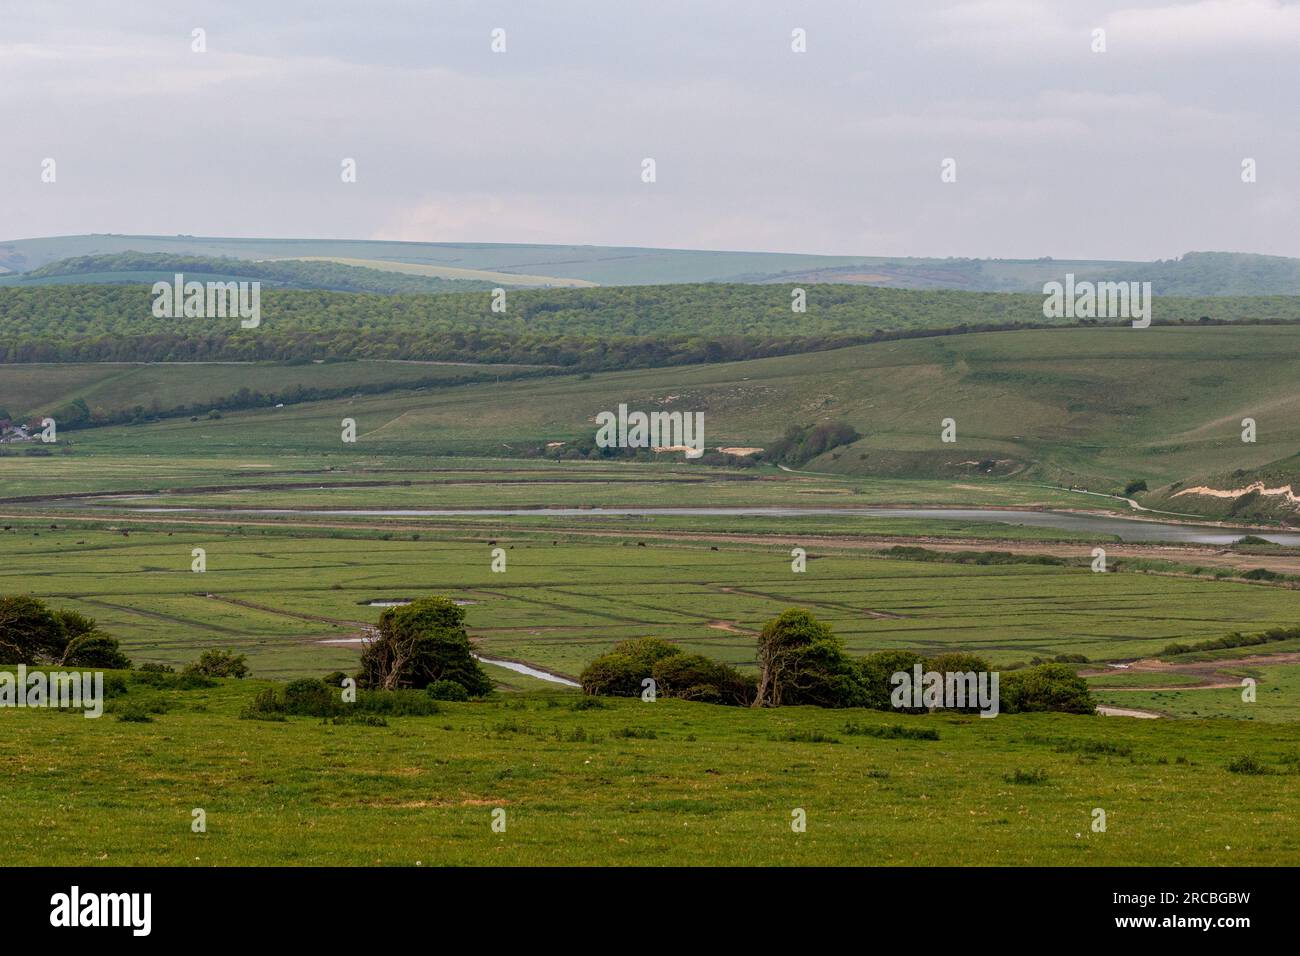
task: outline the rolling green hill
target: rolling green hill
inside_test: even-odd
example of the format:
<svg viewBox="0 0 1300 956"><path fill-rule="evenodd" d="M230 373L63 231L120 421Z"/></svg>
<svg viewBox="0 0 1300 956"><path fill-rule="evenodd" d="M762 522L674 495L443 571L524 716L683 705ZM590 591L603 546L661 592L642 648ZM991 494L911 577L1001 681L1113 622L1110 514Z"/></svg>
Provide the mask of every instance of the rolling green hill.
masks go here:
<svg viewBox="0 0 1300 956"><path fill-rule="evenodd" d="M353 362L305 363L125 363L29 364L5 367L0 374L0 410L21 421L49 414L70 427L89 423L70 411L71 404L80 402L101 421L132 421L166 415L187 415L331 397L492 381L546 371L542 369L513 365L478 366L461 364L362 360Z"/></svg>
<svg viewBox="0 0 1300 956"><path fill-rule="evenodd" d="M1264 522L1280 520L1295 524L1300 518L1300 454L1292 454L1256 467L1240 467L1227 471L1197 473L1156 489L1148 498L1151 506L1232 520ZM1271 413L1266 426L1273 430L1279 423ZM1279 414L1293 413L1291 407L1279 410ZM1268 446L1275 449L1276 443L1269 441ZM1290 447L1298 447L1293 440Z"/></svg>
<svg viewBox="0 0 1300 956"><path fill-rule="evenodd" d="M704 413L706 446L765 446L793 423L846 422L864 437L807 463L806 471L900 478L1001 477L1118 492L1131 479L1144 479L1152 489L1193 476L1261 468L1300 449L1300 395L1293 386L1300 371L1300 327L1190 327L1010 331L884 342L824 352L725 363L580 375L565 375L416 391L404 390L234 412L217 421L171 420L141 427L93 429L73 434L79 449L155 454L287 454L338 451L341 418L358 421L358 452L381 455L519 454L549 441L573 442L594 435L596 413L627 403L631 409L699 411ZM1238 422L1248 414L1261 422L1258 443L1242 444ZM941 421L956 419L957 442L940 442ZM45 409L67 398L47 390ZM66 394L80 387L74 375Z"/></svg>

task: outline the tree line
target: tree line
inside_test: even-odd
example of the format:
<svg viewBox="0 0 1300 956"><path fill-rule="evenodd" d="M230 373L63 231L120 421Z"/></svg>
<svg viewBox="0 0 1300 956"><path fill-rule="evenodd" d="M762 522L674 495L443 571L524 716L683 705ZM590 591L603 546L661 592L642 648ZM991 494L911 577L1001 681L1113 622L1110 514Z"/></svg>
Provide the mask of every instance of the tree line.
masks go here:
<svg viewBox="0 0 1300 956"><path fill-rule="evenodd" d="M883 651L856 658L848 655L830 627L804 608L790 608L767 623L756 641L757 674L746 673L701 655L687 653L672 643L653 637L625 640L591 662L579 676L584 694L633 697L643 695L651 681L656 695L728 705L770 707L789 705L810 705L833 708L859 707L889 711L922 712L927 708L895 706L893 675L912 671L918 664L928 671L989 673L991 664L976 655L952 652L929 658L907 650ZM1086 683L1067 663L1052 662L1009 670L1000 677L999 708L1002 713L1045 711L1092 714L1096 707Z"/></svg>
<svg viewBox="0 0 1300 956"><path fill-rule="evenodd" d="M913 337L1107 323L1043 319L1041 295L908 290L826 285L807 287L807 312L792 312L789 288L775 285L689 284L668 286L511 290L506 293L505 312L493 312L491 292L396 295L270 288L262 293L262 324L254 330L224 319L157 319L151 314L152 297L147 286L94 285L0 286L0 363L131 361L274 361L352 358L401 359L554 365L573 370L612 370L743 360ZM1300 322L1300 297L1218 297L1198 299L1161 299L1156 324L1249 322L1276 324Z"/></svg>

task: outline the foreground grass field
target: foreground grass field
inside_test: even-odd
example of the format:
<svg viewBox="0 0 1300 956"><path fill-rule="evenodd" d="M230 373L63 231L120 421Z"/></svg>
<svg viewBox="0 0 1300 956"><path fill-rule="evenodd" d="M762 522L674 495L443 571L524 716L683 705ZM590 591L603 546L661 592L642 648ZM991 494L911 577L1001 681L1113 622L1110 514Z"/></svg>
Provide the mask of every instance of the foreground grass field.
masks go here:
<svg viewBox="0 0 1300 956"><path fill-rule="evenodd" d="M484 703L447 704L433 717L388 718L388 726L332 725L307 717L272 723L237 718L260 684L224 681L212 689L158 692L134 685L127 695L157 711L149 723L121 722L112 712L95 721L64 711L0 710L0 835L10 865L243 864L499 865L558 864L673 865L1293 865L1300 861L1299 725L1209 721L1138 721L1058 715L896 717L876 712L789 708L759 711L671 701L612 700L600 709L573 710L579 694L532 693ZM873 737L862 732L897 726L937 730L939 740ZM1231 773L1227 764L1251 756L1264 774ZM190 830L195 807L206 811L207 833ZM806 811L806 833L790 828L795 809ZM506 832L492 831L492 812L505 810ZM1106 812L1106 832L1091 830L1097 807Z"/></svg>

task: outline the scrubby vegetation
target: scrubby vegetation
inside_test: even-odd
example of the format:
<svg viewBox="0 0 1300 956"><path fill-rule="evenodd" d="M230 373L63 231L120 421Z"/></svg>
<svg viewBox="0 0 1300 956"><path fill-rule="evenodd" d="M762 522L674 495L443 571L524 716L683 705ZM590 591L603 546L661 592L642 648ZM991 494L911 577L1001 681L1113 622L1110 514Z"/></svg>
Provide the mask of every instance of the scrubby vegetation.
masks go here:
<svg viewBox="0 0 1300 956"><path fill-rule="evenodd" d="M1275 628L1253 635L1245 635L1235 631L1223 637L1186 644L1176 642L1165 646L1160 652L1161 656L1170 656L1238 647L1245 647L1300 639L1300 626L1291 628Z"/></svg>
<svg viewBox="0 0 1300 956"><path fill-rule="evenodd" d="M667 696L726 704L768 707L807 705L832 708L864 708L905 713L926 713L930 707L896 699L897 673L912 675L918 665L923 673L990 675L994 670L988 661L976 655L956 651L928 657L904 650L887 650L855 658L847 654L832 629L806 609L792 607L766 624L757 643L758 680L698 654L689 654L667 641L648 637L621 642L609 653L592 660L580 677L585 694L630 697L640 696L652 678L658 692ZM1091 715L1096 705L1086 682L1067 663L1051 662L999 674L997 709L1007 713L1048 711ZM964 705L951 707L955 712L976 713L983 709L971 699Z"/></svg>
<svg viewBox="0 0 1300 956"><path fill-rule="evenodd" d="M279 720L289 716L329 718L337 722L351 722L372 725L383 725L374 719L386 716L428 716L440 713L439 705L431 695L413 690L357 690L354 700L326 679L302 678L291 681L280 687L267 687L259 692L241 714L244 719Z"/></svg>
<svg viewBox="0 0 1300 956"><path fill-rule="evenodd" d="M579 681L585 694L632 697L641 696L653 680L656 695L716 703L742 705L750 703L754 696L754 680L729 666L713 661L699 654L691 654L666 641L649 637L621 641L610 652L595 659L583 670Z"/></svg>
<svg viewBox="0 0 1300 956"><path fill-rule="evenodd" d="M208 649L201 653L198 660L187 666L182 673L194 674L211 678L223 677L242 678L249 676L250 670L247 664L245 655L222 649Z"/></svg>
<svg viewBox="0 0 1300 956"><path fill-rule="evenodd" d="M880 550L882 555L909 560L941 563L970 564L988 566L1022 564L1053 566L1066 566L1071 563L1069 559L1049 554L1025 554L1001 551L983 550L941 551L918 546L899 545Z"/></svg>
<svg viewBox="0 0 1300 956"><path fill-rule="evenodd" d="M793 425L789 426L783 436L761 452L757 457L764 461L795 467L800 466L832 449L853 443L862 437L855 429L846 423L840 422L805 426Z"/></svg>

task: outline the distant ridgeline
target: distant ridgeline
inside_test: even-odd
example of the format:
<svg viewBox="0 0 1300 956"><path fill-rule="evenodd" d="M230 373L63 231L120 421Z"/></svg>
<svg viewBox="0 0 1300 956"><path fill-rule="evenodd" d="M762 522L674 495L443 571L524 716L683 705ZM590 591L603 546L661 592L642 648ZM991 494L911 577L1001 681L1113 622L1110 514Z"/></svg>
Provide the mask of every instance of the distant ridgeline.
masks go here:
<svg viewBox="0 0 1300 956"><path fill-rule="evenodd" d="M5 284L18 286L57 284L151 284L156 281L171 281L178 272L195 281L259 280L268 287L391 294L463 292L493 288L493 283L479 280L445 278L371 268L327 261L271 260L261 261L228 257L190 256L128 251L116 254L82 256L57 261L6 279Z"/></svg>
<svg viewBox="0 0 1300 956"><path fill-rule="evenodd" d="M610 370L727 361L822 350L881 340L1061 325L1120 324L1127 322L1043 318L1043 295L876 288L854 285L808 285L802 312L792 308L792 287L773 284L700 284L508 290L496 311L490 283L411 277L446 287L484 286L476 291L386 294L265 287L261 293L261 326L249 330L226 318L156 318L149 285L183 271L186 280L257 279L301 268L349 277L378 271L326 263L248 262L170 258L162 272L137 274L141 285L28 284L80 275L103 262L64 262L0 283L0 362L193 361L199 360L274 361L375 358L549 365L568 370ZM1214 296L1199 298L1159 297L1154 304L1154 324L1289 323L1300 321L1300 298L1285 296ZM193 269L232 268L238 273L202 273Z"/></svg>
<svg viewBox="0 0 1300 956"><path fill-rule="evenodd" d="M1032 293L1069 272L1082 281L1150 282L1155 295L1178 296L1300 295L1300 259L1232 252L1189 252L1177 258L1154 261L868 256L554 244L424 242L97 234L0 241L0 285L10 284L52 265L57 269L28 281L62 283L78 273L86 283L130 281L123 275L186 260L196 263L241 263L235 274L250 278L249 265L274 269L260 277L293 287L382 292L439 292L448 280L482 281L508 287L616 286L709 283L839 284L905 289ZM411 280L438 279L439 284L416 287ZM349 267L386 275L362 275L346 271ZM324 272L308 267L329 259Z"/></svg>

